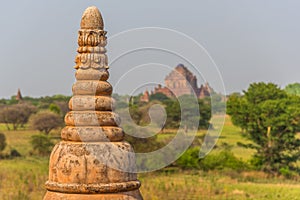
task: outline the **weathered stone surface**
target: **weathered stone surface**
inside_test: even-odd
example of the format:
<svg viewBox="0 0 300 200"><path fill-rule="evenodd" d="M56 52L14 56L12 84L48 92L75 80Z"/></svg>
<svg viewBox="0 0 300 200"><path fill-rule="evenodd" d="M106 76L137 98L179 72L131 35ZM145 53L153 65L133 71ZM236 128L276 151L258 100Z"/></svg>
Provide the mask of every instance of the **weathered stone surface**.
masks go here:
<svg viewBox="0 0 300 200"><path fill-rule="evenodd" d="M67 141L84 142L92 142L90 141L97 142L118 142L123 140L124 138L124 133L122 129L118 127L113 126L109 126L95 127L96 126L90 127L86 126L82 127L66 126L66 127L62 129L61 134L62 139Z"/></svg>
<svg viewBox="0 0 300 200"><path fill-rule="evenodd" d="M120 123L120 119L118 115L112 112L106 111L92 111L94 112L88 111L71 111L65 115L65 122L67 126L116 126Z"/></svg>
<svg viewBox="0 0 300 200"><path fill-rule="evenodd" d="M80 27L81 25L81 29L98 29L103 30L104 26L104 23L101 14L97 8L98 7L93 6L88 8L87 8L84 12L82 17Z"/></svg>
<svg viewBox="0 0 300 200"><path fill-rule="evenodd" d="M106 33L103 29L103 22L102 17L99 11L96 7L90 7L84 12L81 23L81 28L78 34L78 46L76 60L76 75L77 82L72 86L73 96L69 102L70 112L65 115L65 122L66 126L61 132L62 141L55 146L50 156L49 171L49 178L46 184L47 192L43 200L135 200L141 200L142 197L139 191L140 184L135 173L135 159L133 149L128 143L124 142L124 132L118 125L120 122L119 116L112 112L114 101L111 96L112 92L112 86L106 81L109 77L108 68L108 63L105 46L106 44Z"/></svg>
<svg viewBox="0 0 300 200"><path fill-rule="evenodd" d="M87 142L67 142L63 141L56 145L51 155L51 159L52 161L49 166L49 181L69 184L73 183L84 184L111 183L118 183L136 180L136 175L127 171L133 171L135 166L135 160L133 160L128 152L133 152L131 146L125 142L101 142L97 143L93 142L85 143ZM123 169L123 171L116 170L118 169Z"/></svg>
<svg viewBox="0 0 300 200"><path fill-rule="evenodd" d="M77 111L89 110L102 111L112 111L114 108L114 101L111 97L105 96L75 96L73 97L72 97L69 103L69 106L70 110Z"/></svg>
<svg viewBox="0 0 300 200"><path fill-rule="evenodd" d="M91 81L81 80L83 81L78 81L75 83L74 84L72 89L73 93L73 95L111 95L112 93L112 87L108 82L104 81Z"/></svg>
<svg viewBox="0 0 300 200"><path fill-rule="evenodd" d="M46 185L49 191L53 190L65 193L73 193L88 194L109 193L116 193L130 191L138 189L140 186L140 182L138 181L131 181L120 183L99 184L60 184L56 182L47 181Z"/></svg>
<svg viewBox="0 0 300 200"><path fill-rule="evenodd" d="M138 200L142 199L139 190L133 190L135 191L117 193L111 194L95 194L91 195L87 194L75 194L77 195L65 193L60 193L48 191L45 197L45 199L58 200L100 200Z"/></svg>
<svg viewBox="0 0 300 200"><path fill-rule="evenodd" d="M81 69L87 69L92 68L96 69L107 68L108 63L108 59L106 55L105 54L97 53L79 53L75 59L78 67L79 65ZM92 39L91 43L88 39L87 44L92 43L90 44L94 44L94 43L96 44L102 41L93 41Z"/></svg>
<svg viewBox="0 0 300 200"><path fill-rule="evenodd" d="M109 77L109 72L105 69L96 70L90 69L82 70L84 69L78 69L76 72L75 76L77 80L93 80L106 81Z"/></svg>

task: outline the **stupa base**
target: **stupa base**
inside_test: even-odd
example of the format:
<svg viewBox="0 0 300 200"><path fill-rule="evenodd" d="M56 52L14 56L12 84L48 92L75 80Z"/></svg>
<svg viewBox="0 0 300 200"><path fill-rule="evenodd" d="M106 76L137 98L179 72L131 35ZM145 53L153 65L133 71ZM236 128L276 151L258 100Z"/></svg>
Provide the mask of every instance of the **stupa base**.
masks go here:
<svg viewBox="0 0 300 200"><path fill-rule="evenodd" d="M131 191L119 193L109 194L110 193L104 194L75 194L61 193L57 192L47 191L46 195L45 195L43 200L143 200L139 190L133 190L135 191Z"/></svg>

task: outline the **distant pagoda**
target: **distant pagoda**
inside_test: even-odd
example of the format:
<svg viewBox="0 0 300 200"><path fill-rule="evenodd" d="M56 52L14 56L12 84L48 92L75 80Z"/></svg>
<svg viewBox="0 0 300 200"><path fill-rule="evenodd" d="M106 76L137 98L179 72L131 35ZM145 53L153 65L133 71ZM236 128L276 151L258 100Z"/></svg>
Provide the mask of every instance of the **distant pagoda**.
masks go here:
<svg viewBox="0 0 300 200"><path fill-rule="evenodd" d="M78 54L76 57L76 81L72 87L73 95L69 103L70 112L66 114L65 119L66 126L61 132L62 141L55 146L50 156L49 171L49 178L46 184L47 192L43 200L143 200L139 190L140 183L135 172L135 159L133 150L129 143L124 141L124 131L117 125L121 122L119 118L113 111L112 87L107 81L109 76L108 69L108 61L105 48L107 41L106 35L101 14L96 7L89 7L85 11L82 17L78 40Z"/></svg>

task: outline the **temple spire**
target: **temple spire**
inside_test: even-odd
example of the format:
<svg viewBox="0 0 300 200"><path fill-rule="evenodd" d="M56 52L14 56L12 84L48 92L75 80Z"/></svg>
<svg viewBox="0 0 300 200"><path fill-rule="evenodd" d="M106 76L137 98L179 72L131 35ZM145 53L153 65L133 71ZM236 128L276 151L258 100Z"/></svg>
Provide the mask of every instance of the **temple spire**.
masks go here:
<svg viewBox="0 0 300 200"><path fill-rule="evenodd" d="M17 101L22 101L23 99L20 89L19 87L17 94L16 97L15 97Z"/></svg>

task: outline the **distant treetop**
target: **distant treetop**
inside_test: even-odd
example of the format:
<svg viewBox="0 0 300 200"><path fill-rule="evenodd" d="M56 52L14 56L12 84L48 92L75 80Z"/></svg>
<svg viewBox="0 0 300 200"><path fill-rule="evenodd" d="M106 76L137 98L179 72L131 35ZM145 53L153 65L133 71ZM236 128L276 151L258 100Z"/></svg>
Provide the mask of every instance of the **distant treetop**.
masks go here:
<svg viewBox="0 0 300 200"><path fill-rule="evenodd" d="M292 83L294 84L290 84L285 87L285 90L288 94L300 96L300 83Z"/></svg>

